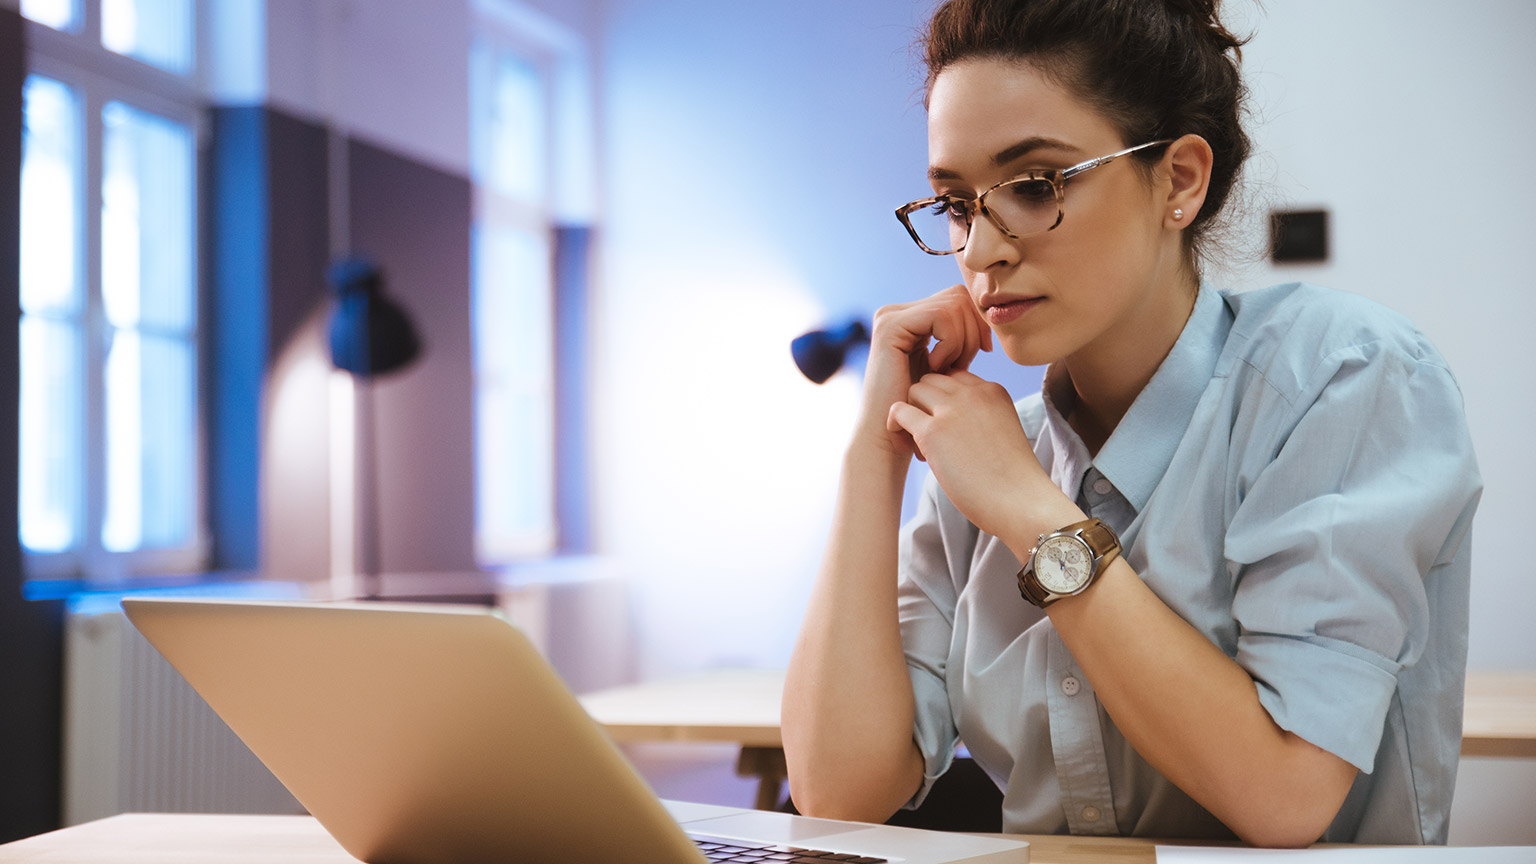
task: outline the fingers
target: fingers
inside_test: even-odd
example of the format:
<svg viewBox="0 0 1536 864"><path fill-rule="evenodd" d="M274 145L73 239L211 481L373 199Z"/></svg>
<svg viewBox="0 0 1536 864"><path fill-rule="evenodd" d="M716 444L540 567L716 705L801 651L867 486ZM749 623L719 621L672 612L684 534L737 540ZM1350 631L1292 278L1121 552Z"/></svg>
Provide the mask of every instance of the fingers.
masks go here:
<svg viewBox="0 0 1536 864"><path fill-rule="evenodd" d="M927 376L963 373L979 350L991 350L992 335L963 285L957 285L915 302L883 306L875 315L868 362L866 363L860 424L874 434L890 421L889 410L898 400L927 408L923 401L912 396L911 388ZM914 452L921 459L925 458L907 431L886 430L887 439L896 451Z"/></svg>
<svg viewBox="0 0 1536 864"><path fill-rule="evenodd" d="M943 376L946 380L943 384L947 385L950 391L957 390L962 387L991 382L967 370L957 370Z"/></svg>
<svg viewBox="0 0 1536 864"><path fill-rule="evenodd" d="M895 402L890 407L887 419L887 430L891 432L906 432L915 436L920 435L932 418L928 413L916 406L906 402Z"/></svg>
<svg viewBox="0 0 1536 864"><path fill-rule="evenodd" d="M908 353L908 371L911 384L915 384L931 372L927 347L920 347Z"/></svg>
<svg viewBox="0 0 1536 864"><path fill-rule="evenodd" d="M929 374L909 389L907 403L929 414L933 413L949 391L944 386L948 376L941 374Z"/></svg>
<svg viewBox="0 0 1536 864"><path fill-rule="evenodd" d="M876 313L875 339L896 349L905 354L926 353L930 371L942 372L966 368L979 350L991 350L992 335L963 285L955 285L928 298L910 303L885 306ZM929 340L937 340L936 344L929 348Z"/></svg>
<svg viewBox="0 0 1536 864"><path fill-rule="evenodd" d="M933 371L942 373L966 368L982 346L984 337L990 342L990 334L963 285L956 285L932 297L937 304L931 335L940 341L930 352L930 365Z"/></svg>
<svg viewBox="0 0 1536 864"><path fill-rule="evenodd" d="M940 401L959 393L966 388L981 384L987 384L986 380L966 370L957 370L942 374L929 374L924 376L909 389L908 402L931 414Z"/></svg>
<svg viewBox="0 0 1536 864"><path fill-rule="evenodd" d="M992 351L993 333L976 307L964 285L958 285L949 290L957 299L954 309L961 321L964 331L964 339L959 349L956 359L951 363L948 371L967 370L979 351Z"/></svg>
<svg viewBox="0 0 1536 864"><path fill-rule="evenodd" d="M930 351L930 366L934 372L947 372L963 359L967 350L967 344L975 339L974 330L968 327L968 322L961 303L957 302L952 291L947 291L939 295L943 300L934 319L933 336L939 341Z"/></svg>
<svg viewBox="0 0 1536 864"><path fill-rule="evenodd" d="M966 359L966 365L962 368L969 368L970 363L979 351L990 351L992 332L973 305L967 308L971 313L970 318L977 332L975 346Z"/></svg>
<svg viewBox="0 0 1536 864"><path fill-rule="evenodd" d="M1019 429L1011 398L1005 388L964 370L956 370L949 373L930 373L910 387L905 400L891 402L885 419L886 431L909 443L914 454L925 461L924 448L942 447L933 436L955 443L957 433L963 438L981 429L982 440L991 440L1003 426ZM999 412L1009 421L1000 425L997 419ZM962 445L961 450L975 450Z"/></svg>
<svg viewBox="0 0 1536 864"><path fill-rule="evenodd" d="M910 442L915 457L921 461L927 461L917 441L932 419L924 410L905 402L895 402L890 407L887 417L887 431L900 434Z"/></svg>
<svg viewBox="0 0 1536 864"><path fill-rule="evenodd" d="M966 338L961 354L952 367L953 370L965 370L985 343L990 341L990 330L980 317L967 293L964 306L965 312L964 319L966 331Z"/></svg>

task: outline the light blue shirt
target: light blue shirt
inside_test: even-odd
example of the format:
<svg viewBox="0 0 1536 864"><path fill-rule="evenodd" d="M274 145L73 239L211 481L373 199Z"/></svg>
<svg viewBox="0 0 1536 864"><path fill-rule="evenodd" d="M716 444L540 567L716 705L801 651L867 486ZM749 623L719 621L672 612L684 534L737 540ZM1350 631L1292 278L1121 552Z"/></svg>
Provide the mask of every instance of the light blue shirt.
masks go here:
<svg viewBox="0 0 1536 864"><path fill-rule="evenodd" d="M1457 385L1438 351L1401 316L1361 298L1301 283L1242 293L1202 289L1180 338L1096 457L1091 457L1054 405L1072 391L1052 369L1045 390L1016 406L1037 457L1063 491L1116 530L1129 563L1156 595L1251 674L1261 703L1278 725L1355 765L1361 771L1324 840L1398 844L1445 843L1459 750L1467 635L1470 529L1481 486ZM917 514L901 533L900 619L917 709L915 736L926 762L926 780L912 804L919 804L962 740L978 764L1004 790L1003 825L1010 832L1230 838L1230 831L1136 754L1095 698L1094 689L1042 612L1019 597L1015 576L1021 564L1002 542L971 525L930 478Z"/></svg>

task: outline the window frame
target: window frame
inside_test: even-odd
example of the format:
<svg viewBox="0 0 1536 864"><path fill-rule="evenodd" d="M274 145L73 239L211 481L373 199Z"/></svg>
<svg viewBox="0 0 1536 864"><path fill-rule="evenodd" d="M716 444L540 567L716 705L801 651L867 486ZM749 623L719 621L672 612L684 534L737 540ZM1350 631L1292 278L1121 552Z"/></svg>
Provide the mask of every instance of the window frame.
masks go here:
<svg viewBox="0 0 1536 864"><path fill-rule="evenodd" d="M592 495L588 475L591 463L587 407L591 378L584 358L589 350L587 292L594 266L589 244L598 222L597 102L593 90L598 71L590 56L593 34L556 19L524 0L467 0L471 13L471 166L476 199L474 216L477 233L487 214L506 216L508 225L520 218L485 193L485 135L480 133L482 92L498 56L512 54L539 71L543 91L545 182L538 213L520 215L536 219L549 251L549 296L551 371L547 384L550 400L551 450L546 456L552 476L550 511L554 538L535 555L485 557L477 526L476 553L481 566L493 569L531 559L588 554L592 551ZM477 451L477 507L480 458Z"/></svg>
<svg viewBox="0 0 1536 864"><path fill-rule="evenodd" d="M543 464L546 475L541 485L549 494L540 504L547 518L542 529L515 536L487 536L482 532L483 458L480 442L483 379L478 338L474 340L472 357L475 401L475 508L474 555L479 566L492 568L526 560L554 557L559 547L557 390L558 374L554 344L557 282L554 263L556 238L555 177L557 135L556 84L558 53L506 24L482 19L472 37L468 61L470 65L470 99L472 207L471 315L479 314L483 248L488 229L509 229L538 237L546 254L546 277L549 343L548 374L537 394L547 408L549 450L535 464ZM536 71L541 89L543 185L535 199L522 198L496 188L489 158L491 124L488 115L493 102L496 70L502 56L513 55ZM532 387L503 385L504 392L521 393L532 392ZM479 331L472 321L471 331Z"/></svg>
<svg viewBox="0 0 1536 864"><path fill-rule="evenodd" d="M208 566L212 545L208 527L207 450L205 421L204 270L205 265L202 172L208 129L201 83L203 33L206 21L201 2L193 2L194 46L192 68L185 76L112 51L100 43L100 0L81 2L78 31L60 30L23 18L28 44L26 73L57 81L74 92L79 128L79 247L75 251L83 299L81 360L84 378L81 453L81 512L76 514L77 543L60 552L37 552L21 544L26 581L99 585L201 571ZM104 170L104 108L114 101L185 127L190 143L192 237L190 243L193 314L189 334L194 374L192 493L188 541L180 547L107 551L101 538L106 516L106 335L108 328L102 293L102 189Z"/></svg>

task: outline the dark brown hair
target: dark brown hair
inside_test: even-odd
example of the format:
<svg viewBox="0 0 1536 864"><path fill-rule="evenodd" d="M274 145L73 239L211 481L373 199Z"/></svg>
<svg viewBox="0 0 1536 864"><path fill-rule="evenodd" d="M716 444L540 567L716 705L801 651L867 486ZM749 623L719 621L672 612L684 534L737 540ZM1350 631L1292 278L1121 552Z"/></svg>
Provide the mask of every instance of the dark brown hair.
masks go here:
<svg viewBox="0 0 1536 864"><path fill-rule="evenodd" d="M1231 33L1218 19L1219 0L946 0L936 9L921 42L928 71L927 90L945 68L962 60L980 58L1028 61L1099 110L1119 131L1127 146L1194 133L1206 139L1214 152L1214 163L1205 202L1185 233L1185 248L1197 263L1214 219L1221 213L1252 147L1242 124L1246 91L1238 71L1244 40ZM1134 154L1149 164L1162 155L1161 147Z"/></svg>

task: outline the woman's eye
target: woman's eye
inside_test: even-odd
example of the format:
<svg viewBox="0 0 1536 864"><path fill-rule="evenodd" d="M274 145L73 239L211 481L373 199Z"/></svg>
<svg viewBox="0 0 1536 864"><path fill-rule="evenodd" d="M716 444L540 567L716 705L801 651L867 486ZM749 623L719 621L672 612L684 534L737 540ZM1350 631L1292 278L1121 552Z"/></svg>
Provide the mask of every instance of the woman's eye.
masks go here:
<svg viewBox="0 0 1536 864"><path fill-rule="evenodd" d="M936 216L947 217L954 221L964 222L969 219L970 202L962 199L941 198L934 202L929 209L932 214Z"/></svg>
<svg viewBox="0 0 1536 864"><path fill-rule="evenodd" d="M1055 200L1055 188L1047 179L1027 178L1015 182L1010 186L1011 196L1022 203L1037 204L1053 204Z"/></svg>

